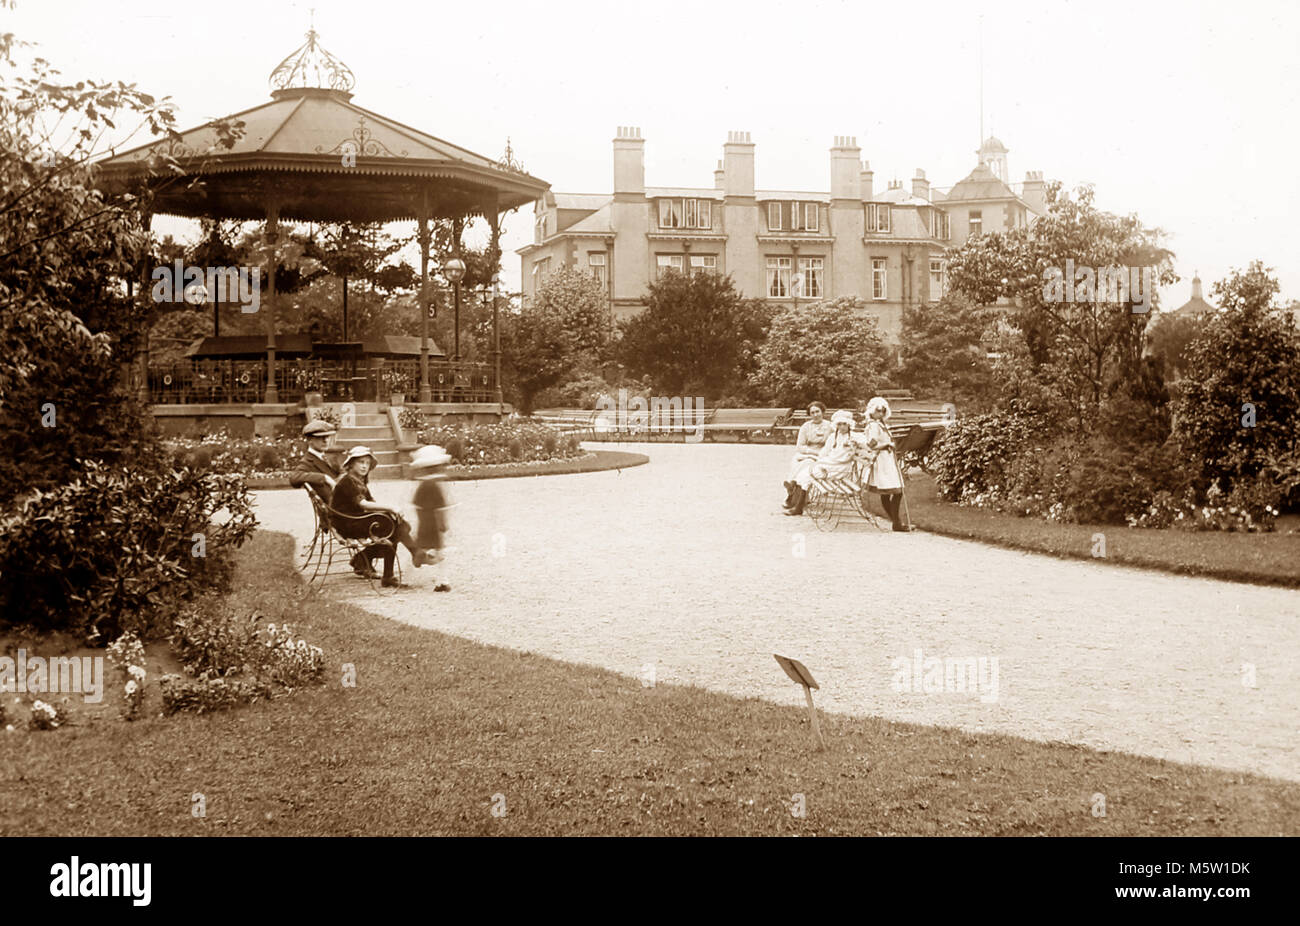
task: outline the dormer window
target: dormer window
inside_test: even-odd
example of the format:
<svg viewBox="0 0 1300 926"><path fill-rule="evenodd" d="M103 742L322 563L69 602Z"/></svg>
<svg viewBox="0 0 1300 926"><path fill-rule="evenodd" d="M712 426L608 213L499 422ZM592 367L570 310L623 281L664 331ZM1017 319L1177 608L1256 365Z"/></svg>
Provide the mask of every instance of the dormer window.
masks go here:
<svg viewBox="0 0 1300 926"><path fill-rule="evenodd" d="M796 201L787 202L781 201L768 202L768 231L796 231L817 232L819 228L819 203Z"/></svg>
<svg viewBox="0 0 1300 926"><path fill-rule="evenodd" d="M889 233L891 225L890 204L868 203L866 207L866 231L870 233Z"/></svg>
<svg viewBox="0 0 1300 926"><path fill-rule="evenodd" d="M706 199L677 199L659 198L659 228L690 228L707 229L711 228L711 201Z"/></svg>

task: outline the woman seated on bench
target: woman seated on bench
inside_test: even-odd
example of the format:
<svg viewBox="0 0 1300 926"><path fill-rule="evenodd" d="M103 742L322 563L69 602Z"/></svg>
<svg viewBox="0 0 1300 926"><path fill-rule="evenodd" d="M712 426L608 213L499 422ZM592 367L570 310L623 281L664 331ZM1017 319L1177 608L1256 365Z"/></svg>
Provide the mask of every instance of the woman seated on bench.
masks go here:
<svg viewBox="0 0 1300 926"><path fill-rule="evenodd" d="M878 396L871 399L866 408L867 421L862 443L867 453L863 460L870 464L867 473L865 490L880 494L882 507L891 519L894 531L906 532L908 528L901 523L900 514L903 484L894 442L885 423L891 415L890 407L884 398Z"/></svg>
<svg viewBox="0 0 1300 926"><path fill-rule="evenodd" d="M807 494L813 478L833 480L851 477L854 463L860 448L852 435L853 415L845 410L839 410L832 416L831 423L834 430L827 439L815 461L801 472L797 480L794 506L785 512L790 515L801 515L807 499Z"/></svg>
<svg viewBox="0 0 1300 926"><path fill-rule="evenodd" d="M331 513L342 516L332 518L333 527L343 536L361 540L385 538L399 541L410 550L413 565L419 567L430 559L415 543L408 522L395 511L375 502L368 488L368 474L376 461L370 450L363 446L356 446L349 451L342 464L342 474L333 490L330 503ZM399 585L393 574L396 548L389 544L375 544L365 549L366 557L384 556L383 586L392 587Z"/></svg>
<svg viewBox="0 0 1300 926"><path fill-rule="evenodd" d="M809 420L805 421L799 430L796 445L796 449L785 485L787 492L787 496L784 506L787 510L795 507L796 494L801 479L816 460L832 431L832 427L825 417L825 405L819 401L813 401L808 408Z"/></svg>

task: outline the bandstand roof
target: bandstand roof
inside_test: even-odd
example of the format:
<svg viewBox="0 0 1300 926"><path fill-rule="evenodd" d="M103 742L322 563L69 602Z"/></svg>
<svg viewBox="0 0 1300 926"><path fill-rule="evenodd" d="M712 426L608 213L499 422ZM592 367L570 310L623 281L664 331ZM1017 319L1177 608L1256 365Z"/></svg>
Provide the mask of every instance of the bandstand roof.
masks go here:
<svg viewBox="0 0 1300 926"><path fill-rule="evenodd" d="M308 334L278 334L276 346L276 353L287 356L306 356L338 353L341 347L355 347L358 355L394 358L420 356L420 337L389 335L374 336L345 344L314 342ZM215 359L256 358L266 356L267 340L264 334L255 335L209 336L198 339L191 343L185 351L185 357L200 359ZM438 358L446 355L431 339L430 343L431 355Z"/></svg>
<svg viewBox="0 0 1300 926"><path fill-rule="evenodd" d="M426 195L431 219L497 213L531 203L548 191L550 185L507 161L496 161L351 102L352 72L317 45L314 29L305 44L272 73L272 100L225 118L244 122L244 135L229 150L218 147L219 134L211 123L110 156L98 163L102 185L111 189L148 176L156 194L155 212L186 216L262 221L273 206L282 220L322 222L372 222L416 219ZM156 155L165 152L173 156L185 171L183 177L157 170Z"/></svg>

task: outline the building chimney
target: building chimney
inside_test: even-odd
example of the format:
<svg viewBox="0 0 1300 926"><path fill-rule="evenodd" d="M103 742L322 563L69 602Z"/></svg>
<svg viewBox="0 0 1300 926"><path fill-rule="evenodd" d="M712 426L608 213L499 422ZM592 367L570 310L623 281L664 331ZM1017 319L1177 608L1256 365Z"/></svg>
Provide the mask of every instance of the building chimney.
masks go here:
<svg viewBox="0 0 1300 926"><path fill-rule="evenodd" d="M860 149L854 136L835 136L834 145L830 150L831 194L832 200L839 199L861 201Z"/></svg>
<svg viewBox="0 0 1300 926"><path fill-rule="evenodd" d="M1022 198L1030 210L1038 214L1045 214L1047 210L1046 203L1046 185L1041 171L1028 171L1022 190Z"/></svg>
<svg viewBox="0 0 1300 926"><path fill-rule="evenodd" d="M861 161L860 179L861 197L863 201L870 201L874 196L873 183L874 173L870 168L869 161Z"/></svg>
<svg viewBox="0 0 1300 926"><path fill-rule="evenodd" d="M617 128L617 135L613 142L614 170L614 184L613 189L615 194L625 193L644 196L645 186L644 155L644 144L639 127L621 126Z"/></svg>
<svg viewBox="0 0 1300 926"><path fill-rule="evenodd" d="M714 172L715 189L721 191L725 189L725 171L723 166L723 162L720 158L717 163L717 167Z"/></svg>
<svg viewBox="0 0 1300 926"><path fill-rule="evenodd" d="M728 135L728 140L724 147L724 192L727 197L755 197L755 167L754 146L749 132L731 131Z"/></svg>
<svg viewBox="0 0 1300 926"><path fill-rule="evenodd" d="M912 182L912 192L913 196L929 201L931 199L930 190L930 185L923 169L918 168Z"/></svg>

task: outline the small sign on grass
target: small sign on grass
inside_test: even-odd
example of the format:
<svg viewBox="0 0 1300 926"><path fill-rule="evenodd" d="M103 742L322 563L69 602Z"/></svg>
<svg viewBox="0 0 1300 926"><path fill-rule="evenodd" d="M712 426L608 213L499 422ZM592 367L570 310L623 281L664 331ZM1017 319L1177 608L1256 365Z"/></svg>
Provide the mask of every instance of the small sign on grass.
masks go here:
<svg viewBox="0 0 1300 926"><path fill-rule="evenodd" d="M814 733L818 749L825 749L825 742L820 729L818 717L811 693L811 689L820 688L809 670L800 661L776 654L772 654L778 663L792 680L803 687Z"/></svg>

